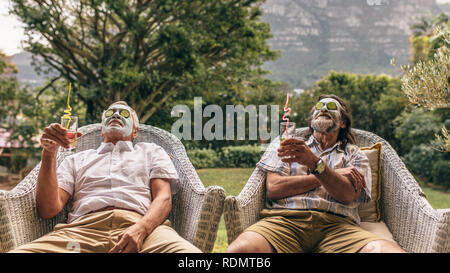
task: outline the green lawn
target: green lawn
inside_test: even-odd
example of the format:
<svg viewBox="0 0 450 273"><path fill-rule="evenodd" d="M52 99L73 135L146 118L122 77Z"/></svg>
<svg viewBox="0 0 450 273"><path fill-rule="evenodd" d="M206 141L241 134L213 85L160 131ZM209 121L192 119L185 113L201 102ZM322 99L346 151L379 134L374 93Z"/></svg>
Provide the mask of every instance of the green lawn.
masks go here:
<svg viewBox="0 0 450 273"><path fill-rule="evenodd" d="M422 186L422 189L424 192L428 201L434 209L439 209L450 208L450 193L446 192L439 191L431 188Z"/></svg>
<svg viewBox="0 0 450 273"><path fill-rule="evenodd" d="M201 180L205 186L218 185L224 188L227 196L232 195L237 196L247 181L254 169L252 168L242 168L224 169L218 168L216 169L199 169L197 171ZM443 192L424 186L423 189L429 202L434 209L450 208L450 193ZM224 221L222 216L213 252L218 253L225 252L228 245L226 231Z"/></svg>
<svg viewBox="0 0 450 273"><path fill-rule="evenodd" d="M202 169L196 170L202 182L204 183L205 187L213 185L218 185L224 188L227 196L232 195L237 196L247 181L253 171L253 168L227 168L222 169L218 168L216 169ZM225 252L228 245L227 237L224 220L222 215L215 244L213 251L215 253L221 253Z"/></svg>

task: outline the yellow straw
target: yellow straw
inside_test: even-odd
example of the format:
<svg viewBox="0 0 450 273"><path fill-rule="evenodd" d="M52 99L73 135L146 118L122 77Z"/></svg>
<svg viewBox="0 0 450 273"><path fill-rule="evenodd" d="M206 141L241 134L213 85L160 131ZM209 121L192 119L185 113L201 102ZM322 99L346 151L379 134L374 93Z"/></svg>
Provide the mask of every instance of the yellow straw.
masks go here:
<svg viewBox="0 0 450 273"><path fill-rule="evenodd" d="M68 122L66 126L66 129L68 129L71 121L71 112L72 108L71 108L69 103L70 101L71 84L70 82L69 84L69 88L67 100L67 109L63 111L65 112L63 113L67 113L62 117L68 118L69 121Z"/></svg>

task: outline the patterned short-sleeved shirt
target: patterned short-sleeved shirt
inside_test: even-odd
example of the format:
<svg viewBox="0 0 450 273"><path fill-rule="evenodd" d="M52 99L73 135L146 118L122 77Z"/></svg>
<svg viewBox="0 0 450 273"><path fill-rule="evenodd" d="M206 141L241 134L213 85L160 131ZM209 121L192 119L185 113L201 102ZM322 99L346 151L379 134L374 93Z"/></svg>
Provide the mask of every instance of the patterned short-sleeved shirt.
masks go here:
<svg viewBox="0 0 450 273"><path fill-rule="evenodd" d="M324 211L333 213L341 216L348 217L359 225L360 219L358 212L358 207L361 202L366 202L370 200L371 178L371 172L368 159L360 150L356 145L348 144L342 150L339 140L334 146L324 150L321 149L319 144L312 134L306 142L306 143L314 154L319 157L331 168L336 169L354 166L365 178L366 186L358 199L346 205L337 201L321 186L307 192L297 195L276 200L267 200L266 204L266 208L273 209L297 209L304 210L311 209ZM275 172L284 176L289 175L293 176L300 175L308 175L308 167L295 163L288 164L281 161L277 154L277 150L279 147L279 139L278 142L273 143L263 157L256 165L265 171Z"/></svg>

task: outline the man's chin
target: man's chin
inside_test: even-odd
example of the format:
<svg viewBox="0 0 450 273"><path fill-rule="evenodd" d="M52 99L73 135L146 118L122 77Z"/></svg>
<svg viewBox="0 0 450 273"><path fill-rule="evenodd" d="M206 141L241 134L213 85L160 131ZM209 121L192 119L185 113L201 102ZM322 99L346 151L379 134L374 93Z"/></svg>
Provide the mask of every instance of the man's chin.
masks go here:
<svg viewBox="0 0 450 273"><path fill-rule="evenodd" d="M107 126L109 127L104 128L106 127L103 128L102 133L103 135L108 134L110 134L116 136L120 136L124 138L130 137L131 133L127 134L124 130L123 127L115 126Z"/></svg>
<svg viewBox="0 0 450 273"><path fill-rule="evenodd" d="M337 124L330 120L326 121L328 122L312 122L311 126L314 130L315 131L322 133L329 133L334 131L338 128Z"/></svg>

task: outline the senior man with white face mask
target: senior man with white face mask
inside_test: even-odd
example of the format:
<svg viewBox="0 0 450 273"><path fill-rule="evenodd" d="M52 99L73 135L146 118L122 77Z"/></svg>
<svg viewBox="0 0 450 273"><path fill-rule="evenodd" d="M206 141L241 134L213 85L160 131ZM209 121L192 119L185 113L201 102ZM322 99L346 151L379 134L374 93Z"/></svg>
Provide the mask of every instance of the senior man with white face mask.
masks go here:
<svg viewBox="0 0 450 273"><path fill-rule="evenodd" d="M278 148L266 154L256 165L267 173L266 186L267 207L261 211L261 220L246 229L228 248L227 252L369 252L373 251L386 252L405 252L398 245L360 228L357 205L370 199L371 173L368 159L354 143L354 139L351 133L351 119L348 107L342 99L334 95L322 95L311 110L309 120L309 128L303 138L290 138L282 142Z"/></svg>
<svg viewBox="0 0 450 273"><path fill-rule="evenodd" d="M68 252L73 250L84 252L201 252L199 249L181 237L170 226L168 216L171 210L171 195L177 191L178 175L167 153L159 146L153 143L138 143L133 145L132 141L139 134L139 122L135 111L124 102L120 101L113 104L102 113L101 133L104 140L99 148L79 152L69 156L56 169L56 154L59 146L68 147L70 141L65 136L66 130L58 124L52 124L45 129L40 141L43 147L42 161L37 184L36 198L38 213L44 218L50 218L59 214L68 201L72 198L72 205L69 212L67 224L57 224L52 232L30 243L21 246L10 252Z"/></svg>

